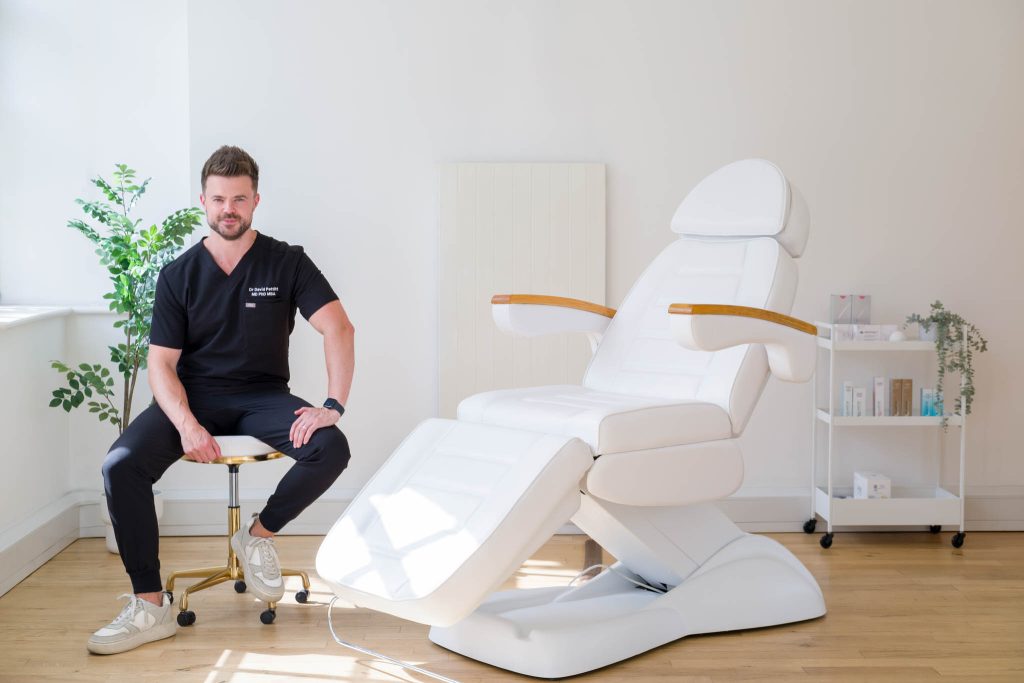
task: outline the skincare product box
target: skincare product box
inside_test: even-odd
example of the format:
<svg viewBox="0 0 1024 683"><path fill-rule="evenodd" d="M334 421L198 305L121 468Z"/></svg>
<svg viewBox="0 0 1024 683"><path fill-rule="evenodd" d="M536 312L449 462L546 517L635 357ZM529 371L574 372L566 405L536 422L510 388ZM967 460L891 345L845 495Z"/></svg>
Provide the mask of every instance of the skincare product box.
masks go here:
<svg viewBox="0 0 1024 683"><path fill-rule="evenodd" d="M941 400L938 392L933 389L928 389L922 388L920 391L920 404L921 408L920 412L921 416L942 416Z"/></svg>
<svg viewBox="0 0 1024 683"><path fill-rule="evenodd" d="M893 334L899 329L899 325L893 324L833 324L832 329L832 337L834 341L888 341Z"/></svg>
<svg viewBox="0 0 1024 683"><path fill-rule="evenodd" d="M887 404L886 397L886 386L887 382L885 377L875 377L873 381L873 415L877 417L881 417L886 415L886 408Z"/></svg>
<svg viewBox="0 0 1024 683"><path fill-rule="evenodd" d="M890 390L891 394L890 403L890 415L895 416L908 416L912 415L912 380L908 379L892 379L890 385Z"/></svg>
<svg viewBox="0 0 1024 683"><path fill-rule="evenodd" d="M853 321L852 317L853 311L852 297L849 295L839 295L833 294L830 298L830 317L829 321L832 323L847 324L851 324Z"/></svg>
<svg viewBox="0 0 1024 683"><path fill-rule="evenodd" d="M854 388L852 382L842 382L842 393L841 416L852 416L853 414Z"/></svg>
<svg viewBox="0 0 1024 683"><path fill-rule="evenodd" d="M891 498L891 482L889 478L881 474L873 472L861 472L859 471L854 473L853 499L886 499Z"/></svg>
<svg viewBox="0 0 1024 683"><path fill-rule="evenodd" d="M864 325L870 324L871 297L866 295L852 295L852 323Z"/></svg>
<svg viewBox="0 0 1024 683"><path fill-rule="evenodd" d="M882 339L881 334L881 325L861 324L854 324L854 339L857 341L878 341Z"/></svg>
<svg viewBox="0 0 1024 683"><path fill-rule="evenodd" d="M853 390L853 416L858 417L862 417L866 416L866 388L857 386Z"/></svg>

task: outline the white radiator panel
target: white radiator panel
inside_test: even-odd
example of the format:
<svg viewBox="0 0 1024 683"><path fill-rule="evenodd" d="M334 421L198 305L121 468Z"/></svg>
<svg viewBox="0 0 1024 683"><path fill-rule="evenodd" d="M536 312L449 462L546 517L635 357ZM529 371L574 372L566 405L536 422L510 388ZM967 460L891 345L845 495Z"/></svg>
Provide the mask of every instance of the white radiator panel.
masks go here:
<svg viewBox="0 0 1024 683"><path fill-rule="evenodd" d="M472 394L493 389L580 382L590 358L589 344L582 334L527 339L511 337L495 330L490 311L490 298L497 293L542 294L571 297L605 304L605 165L582 163L460 163L441 166L440 325L439 416L453 418L459 401Z"/></svg>

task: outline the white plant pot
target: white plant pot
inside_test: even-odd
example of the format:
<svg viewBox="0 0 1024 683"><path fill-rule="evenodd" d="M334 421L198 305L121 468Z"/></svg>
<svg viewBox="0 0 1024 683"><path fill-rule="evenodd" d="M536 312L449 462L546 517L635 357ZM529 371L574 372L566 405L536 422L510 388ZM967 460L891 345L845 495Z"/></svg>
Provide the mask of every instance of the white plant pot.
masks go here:
<svg viewBox="0 0 1024 683"><path fill-rule="evenodd" d="M918 337L920 341L936 342L937 325L933 325L926 331L923 327L919 326L918 333Z"/></svg>
<svg viewBox="0 0 1024 683"><path fill-rule="evenodd" d="M105 527L105 531L106 547L109 552L115 554L119 553L107 505L105 493L102 492L100 502L100 515ZM156 512L156 516L158 521L162 518L164 500L161 491L153 489L154 500Z"/></svg>

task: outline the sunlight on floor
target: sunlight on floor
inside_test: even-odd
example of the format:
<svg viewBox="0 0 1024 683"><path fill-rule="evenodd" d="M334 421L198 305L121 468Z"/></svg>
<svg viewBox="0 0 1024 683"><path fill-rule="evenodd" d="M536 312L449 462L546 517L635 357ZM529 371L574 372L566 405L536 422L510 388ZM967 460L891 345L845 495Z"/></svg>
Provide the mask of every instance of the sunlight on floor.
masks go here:
<svg viewBox="0 0 1024 683"><path fill-rule="evenodd" d="M327 655L314 653L290 655L224 650L216 664L205 679L205 683L266 683L284 678L297 678L303 681L333 683L353 681L384 681L416 683L420 680L398 667L362 656L350 655ZM423 666L426 662L413 660L409 663Z"/></svg>

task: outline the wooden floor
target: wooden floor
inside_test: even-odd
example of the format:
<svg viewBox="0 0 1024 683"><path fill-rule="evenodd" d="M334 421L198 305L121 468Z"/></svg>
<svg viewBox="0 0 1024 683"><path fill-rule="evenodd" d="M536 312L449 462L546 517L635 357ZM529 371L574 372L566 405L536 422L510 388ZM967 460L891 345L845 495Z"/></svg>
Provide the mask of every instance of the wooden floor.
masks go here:
<svg viewBox="0 0 1024 683"><path fill-rule="evenodd" d="M947 532L935 537L925 533L838 534L831 550L820 549L817 535L773 534L805 563L824 589L829 611L825 617L809 622L743 632L690 637L572 681L832 681L1003 680L1024 682L1024 533L969 533L963 550L952 549ZM105 551L102 539L80 539L0 599L0 681L72 681L249 682L432 681L336 645L325 626L327 593L311 568L320 537L282 537L278 543L284 565L308 569L314 584L310 604L297 605L290 592L279 608L276 624L265 626L259 622L260 603L225 584L197 594L190 605L197 613L197 623L171 638L117 656L90 656L84 646L89 634L115 616L122 605L114 598L128 588L118 558ZM426 640L426 627L368 611L336 607L333 620L342 637L465 682L529 680L449 653ZM562 585L582 567L582 537L561 536L553 539L509 581L510 586ZM162 559L165 570L219 562L226 545L221 538L163 538Z"/></svg>

